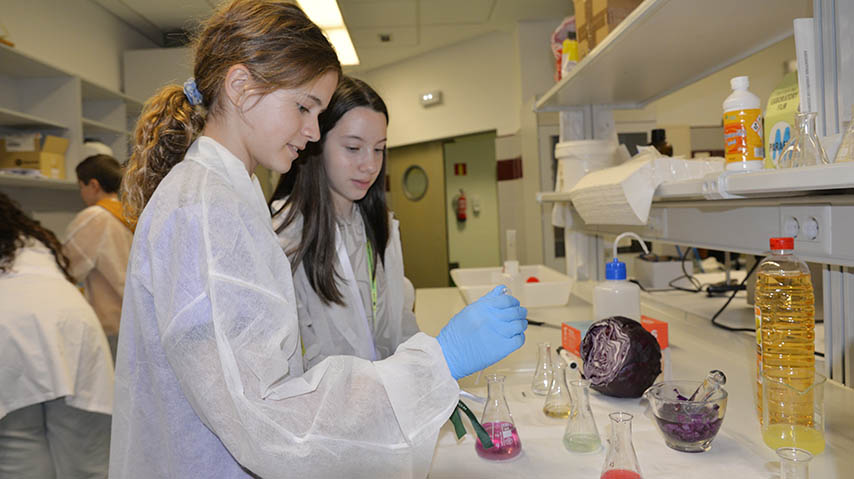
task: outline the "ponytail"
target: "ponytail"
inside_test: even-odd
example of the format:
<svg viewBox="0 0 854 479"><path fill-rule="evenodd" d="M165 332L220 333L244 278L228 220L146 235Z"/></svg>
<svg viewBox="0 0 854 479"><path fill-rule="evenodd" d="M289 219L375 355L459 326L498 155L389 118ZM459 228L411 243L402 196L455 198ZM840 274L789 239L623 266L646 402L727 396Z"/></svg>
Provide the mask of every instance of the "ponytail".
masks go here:
<svg viewBox="0 0 854 479"><path fill-rule="evenodd" d="M133 220L137 219L148 202L157 186L173 167L181 161L192 143L200 133L205 123L205 117L201 109L191 105L180 86L176 85L169 85L160 90L146 102L135 129L133 152L126 168L125 176L122 182L122 200L125 216Z"/></svg>

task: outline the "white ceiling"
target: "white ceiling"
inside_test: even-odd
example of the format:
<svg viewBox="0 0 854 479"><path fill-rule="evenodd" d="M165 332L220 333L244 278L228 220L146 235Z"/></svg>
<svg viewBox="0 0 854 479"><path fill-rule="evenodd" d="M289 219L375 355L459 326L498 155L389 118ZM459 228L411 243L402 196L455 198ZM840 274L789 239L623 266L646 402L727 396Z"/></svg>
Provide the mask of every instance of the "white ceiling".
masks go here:
<svg viewBox="0 0 854 479"><path fill-rule="evenodd" d="M512 31L516 22L534 20L558 20L572 13L572 0L337 0L361 61L360 66L346 69L350 71L368 70L496 30ZM160 45L164 33L183 29L193 30L198 21L208 16L221 0L93 0ZM391 36L386 43L380 40L381 35Z"/></svg>

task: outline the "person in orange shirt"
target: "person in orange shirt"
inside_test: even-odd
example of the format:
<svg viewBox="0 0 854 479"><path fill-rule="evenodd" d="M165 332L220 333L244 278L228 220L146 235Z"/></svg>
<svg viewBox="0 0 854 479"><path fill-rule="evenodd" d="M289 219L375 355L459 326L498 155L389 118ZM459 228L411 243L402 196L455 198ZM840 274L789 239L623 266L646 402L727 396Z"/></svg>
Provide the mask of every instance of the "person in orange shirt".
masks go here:
<svg viewBox="0 0 854 479"><path fill-rule="evenodd" d="M122 168L112 156L100 154L85 158L76 168L81 197L87 207L76 216L67 229L63 246L63 251L70 261L69 271L75 280L84 284L86 297L95 311L103 327L115 360L126 270L133 237L134 224L124 218L118 193L122 178Z"/></svg>

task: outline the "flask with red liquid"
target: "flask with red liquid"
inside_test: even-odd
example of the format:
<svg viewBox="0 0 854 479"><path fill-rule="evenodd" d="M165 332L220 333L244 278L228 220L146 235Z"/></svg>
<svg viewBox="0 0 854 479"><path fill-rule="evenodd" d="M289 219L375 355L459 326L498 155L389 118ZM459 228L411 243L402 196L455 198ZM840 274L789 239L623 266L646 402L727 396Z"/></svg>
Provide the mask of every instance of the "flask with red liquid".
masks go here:
<svg viewBox="0 0 854 479"><path fill-rule="evenodd" d="M476 440L475 447L477 454L482 458L495 461L504 461L516 458L521 453L522 445L511 414L504 395L504 384L505 376L491 374L487 376L488 398L481 419L481 424L493 442L493 447L488 449L484 447L479 439Z"/></svg>
<svg viewBox="0 0 854 479"><path fill-rule="evenodd" d="M600 479L643 479L635 450L632 443L632 432L631 427L633 416L626 412L615 412L608 415L611 421L611 436L605 461Z"/></svg>

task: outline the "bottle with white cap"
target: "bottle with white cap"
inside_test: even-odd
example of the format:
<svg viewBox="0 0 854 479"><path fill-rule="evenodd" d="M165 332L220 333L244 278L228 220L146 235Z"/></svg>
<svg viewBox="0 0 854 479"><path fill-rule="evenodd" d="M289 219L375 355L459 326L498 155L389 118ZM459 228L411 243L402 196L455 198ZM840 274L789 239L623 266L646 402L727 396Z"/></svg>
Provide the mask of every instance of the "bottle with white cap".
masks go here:
<svg viewBox="0 0 854 479"><path fill-rule="evenodd" d="M748 91L749 79L746 75L730 79L732 92L723 103L723 118L726 166L727 170L755 170L764 168L764 151L763 128L759 97Z"/></svg>
<svg viewBox="0 0 854 479"><path fill-rule="evenodd" d="M624 236L634 236L640 243L645 253L649 253L643 240L634 233L628 232L619 235L613 245L613 260L605 264L605 281L598 284L593 290L593 307L594 321L615 316L622 316L637 321L641 320L640 305L640 289L637 284L627 281L626 264L617 258L617 244Z"/></svg>

